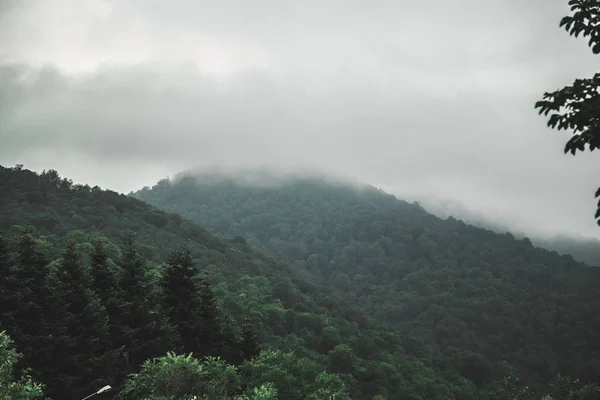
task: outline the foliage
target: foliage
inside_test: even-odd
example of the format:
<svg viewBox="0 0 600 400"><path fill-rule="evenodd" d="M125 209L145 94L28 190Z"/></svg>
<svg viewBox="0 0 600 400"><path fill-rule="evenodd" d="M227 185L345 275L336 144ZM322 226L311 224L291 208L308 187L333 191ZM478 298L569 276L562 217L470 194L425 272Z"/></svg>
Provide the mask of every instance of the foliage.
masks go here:
<svg viewBox="0 0 600 400"><path fill-rule="evenodd" d="M349 394L344 383L338 376L329 374L323 371L319 373L316 365L308 360L299 359L292 353L287 353L277 350L264 350L256 357L248 362L242 367L250 385L259 386L270 383L274 385L279 396L283 399L295 400L308 399L345 399L349 398Z"/></svg>
<svg viewBox="0 0 600 400"><path fill-rule="evenodd" d="M121 397L125 400L129 399L134 400L173 396L177 399L191 399L195 396L200 399L223 400L230 399L240 391L240 380L235 367L226 364L222 359L210 357L202 361L192 358L190 354L186 356L169 353L164 357L149 360L144 363L140 372L132 375L126 382Z"/></svg>
<svg viewBox="0 0 600 400"><path fill-rule="evenodd" d="M82 398L96 388L108 384L114 384L114 368L118 355L112 347L108 315L97 294L92 288L92 278L87 265L83 264L74 242L69 242L56 270L56 277L53 281L53 319L46 322L51 336L50 344L53 350L52 365L40 367L38 371L45 371L44 375L45 381L52 380L52 385L48 386L48 396L59 399L69 392L72 396Z"/></svg>
<svg viewBox="0 0 600 400"><path fill-rule="evenodd" d="M118 312L114 319L115 346L125 348L129 366L129 370L138 368L146 360L161 356L174 347L179 340L174 327L169 324L166 316L160 308L160 303L156 297L151 295L153 291L152 284L146 263L137 250L133 234L129 234L126 238L123 246L119 277L116 290L119 301Z"/></svg>
<svg viewBox="0 0 600 400"><path fill-rule="evenodd" d="M5 332L1 330L0 335L0 399L28 400L43 399L44 395L42 386L34 382L28 377L24 377L17 381L14 378L14 368L20 355L16 351L13 346L13 342Z"/></svg>
<svg viewBox="0 0 600 400"><path fill-rule="evenodd" d="M130 374L124 395L167 398L190 395L179 379L212 365L226 381L207 379L202 389L227 399L462 399L482 399L514 364L523 380L541 394L558 370L588 381L596 375L598 321L594 313L598 295L594 283L596 271L565 257L535 248L530 243L429 215L417 205L409 205L373 189L361 190L322 182L296 181L271 189L242 188L222 182L207 188L189 181L181 186L165 183L150 193L154 204L169 196L170 207L180 207L211 227L226 227L234 239L219 238L176 215L162 212L138 200L102 190L74 185L52 173L36 174L23 169L0 168L4 200L0 205L0 230L5 234L0 267L9 274L0 280L0 293L10 293L10 281L21 283L14 295L19 299L5 327L24 356L16 369L31 368L31 375L63 399L101 384L94 379L114 379L114 395L121 391L125 374ZM107 315L111 349L96 353L103 342L81 326L98 327L96 334L103 332ZM199 317L200 333L185 333L189 315L176 315L187 307ZM211 345L183 362L176 354L191 353L197 334ZM186 194L188 203L204 204L199 211L178 201ZM284 263L251 248L261 246ZM111 225L95 223L97 214L102 214ZM58 343L74 352L50 351ZM107 361L87 363L85 354Z"/></svg>
<svg viewBox="0 0 600 400"><path fill-rule="evenodd" d="M481 389L506 375L506 363L514 366L524 382L536 389L542 388L559 372L590 382L600 371L600 321L595 310L600 301L597 285L600 270L577 263L572 258L534 247L527 238L520 239L467 225L453 218L441 219L427 213L417 204L409 204L372 187L354 187L311 178L295 178L268 185L241 184L234 178L185 175L172 182L164 181L133 195L154 205L187 217L224 236L243 235L247 242L292 265L304 285L324 285L330 289L328 294L317 293L317 302L332 315L354 323L360 329L371 331L378 325L393 329L398 334L350 341L348 328L327 326L315 327L319 339L317 351L327 354L328 371L350 375L361 382L378 377L389 396L396 392L393 383L400 365L395 360L394 372L378 374L383 364L369 367L370 373L358 372L366 367L365 358L377 363L389 362L389 356L370 357L372 346L393 348L398 340L404 357L411 356L438 370L453 383L450 393L472 392L472 389L458 389L462 377ZM295 308L303 296L282 279L271 290L285 308ZM381 392L369 391L366 383L360 383L361 391L374 395ZM427 389L423 386L416 390L421 393Z"/></svg>
<svg viewBox="0 0 600 400"><path fill-rule="evenodd" d="M566 143L564 152L575 155L577 151L584 151L587 145L591 152L600 147L600 73L596 73L592 78L576 79L572 85L566 86L559 90L544 93L543 98L534 105L538 109L540 115L548 116L548 126L559 130L571 130L574 134ZM566 16L560 21L560 27L564 27L571 36L588 38L588 44L594 54L600 54L600 0L569 0L572 15ZM600 226L600 198L595 216ZM596 192L595 198L600 197L600 187Z"/></svg>
<svg viewBox="0 0 600 400"><path fill-rule="evenodd" d="M528 387L522 385L518 377L514 375L514 370L506 377L505 377L502 384L499 388L487 391L486 396L486 400L589 400L596 400L600 399L600 386L593 384L581 385L577 379L572 379L558 374L554 380L549 385L550 391L545 394L537 394Z"/></svg>
<svg viewBox="0 0 600 400"><path fill-rule="evenodd" d="M209 356L201 361L189 355L177 355L169 352L166 356L151 360L145 362L140 372L129 377L121 394L121 399L125 400L129 399L134 400L142 399L153 400L165 399L178 400L277 400L277 391L273 385L269 383L253 388L249 394L239 394L242 390L241 378L236 367L229 365L222 359Z"/></svg>
<svg viewBox="0 0 600 400"><path fill-rule="evenodd" d="M162 280L167 270L170 253L187 245L201 277L207 272L210 279L209 283L222 327L225 353L213 354L242 367L247 356L261 350L278 349L284 352L294 352L299 364L312 368L310 383L329 366L329 353L337 333L342 343L350 347L354 353L355 370L341 377L352 398L360 400L380 395L393 398L398 390L400 370L414 365L424 378L444 392L455 393L465 384L458 377L438 373L432 360L407 358L398 336L384 328L370 327L365 316L329 289L300 277L287 265L249 247L242 238L220 239L179 216L160 211L138 200L112 192L70 183L51 174L36 174L25 169L0 168L0 177L6 184L2 188L5 197L0 206L0 230L5 232L6 243L13 250L27 225L35 236L35 243L46 259L45 263L52 271L60 267L59 259L70 240L74 242L85 266L96 278L99 267L110 272L108 282L113 281L109 296L99 296L108 313L113 349L121 355L113 367L119 382L127 373L136 372L143 360L141 355L135 360L126 356L149 343L146 339L133 340L129 323L130 303L137 292L145 295L140 304L151 305L149 315L156 316L155 324L170 318L162 309ZM402 391L425 391L418 380L404 380ZM135 257L127 248L128 233L135 230ZM99 240L107 258L96 255ZM178 342L178 328L167 337ZM164 350L178 351L175 343ZM140 279L127 278L125 285L123 278L132 274ZM107 223L99 223L96 218L99 214ZM170 221L164 224L151 224L159 220ZM136 279L145 289L135 288ZM190 353L185 347L177 353Z"/></svg>

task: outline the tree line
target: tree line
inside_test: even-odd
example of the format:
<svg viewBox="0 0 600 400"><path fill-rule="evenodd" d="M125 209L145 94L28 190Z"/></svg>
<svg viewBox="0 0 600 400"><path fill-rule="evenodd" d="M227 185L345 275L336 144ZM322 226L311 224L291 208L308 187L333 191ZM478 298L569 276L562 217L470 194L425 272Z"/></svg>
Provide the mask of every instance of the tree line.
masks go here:
<svg viewBox="0 0 600 400"><path fill-rule="evenodd" d="M58 399L79 399L105 385L112 385L123 399L138 399L156 393L142 382L151 369L170 369L172 384L180 379L190 379L189 374L209 375L210 380L233 374L233 383L223 386L212 381L224 396L252 394L254 389L242 383L237 369L245 366L244 371L251 374L257 372L248 367L250 360L261 361L257 330L248 319L238 323L220 309L207 274L197 268L187 246L172 252L159 279L153 282L145 262L136 249L134 235L126 235L118 264L111 263L102 240L97 242L86 261L79 246L73 241L68 242L59 259L52 261L48 260L35 237L28 230L12 243L0 236L0 327L6 331L2 338L6 350L12 342L21 355L17 362L14 353L4 355L14 364L17 374L30 377L32 382L42 383L47 397ZM14 388L31 391L30 395L42 396L38 386L28 383ZM259 386L255 393L275 393L275 388ZM263 358L274 354L264 353Z"/></svg>

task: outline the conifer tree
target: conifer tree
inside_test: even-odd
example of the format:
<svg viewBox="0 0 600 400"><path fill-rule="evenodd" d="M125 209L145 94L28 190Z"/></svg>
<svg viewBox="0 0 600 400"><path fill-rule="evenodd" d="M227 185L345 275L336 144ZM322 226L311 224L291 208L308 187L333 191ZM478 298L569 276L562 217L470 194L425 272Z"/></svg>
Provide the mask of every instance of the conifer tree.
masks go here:
<svg viewBox="0 0 600 400"><path fill-rule="evenodd" d="M94 250L90 256L90 265L92 280L92 287L107 312L109 329L114 352L117 359L113 369L115 378L117 384L123 381L127 375L132 372L128 364L124 338L126 337L128 328L127 323L121 316L123 304L122 292L119 290L117 276L115 272L111 271L108 262L108 255L103 242L100 239L95 245Z"/></svg>
<svg viewBox="0 0 600 400"><path fill-rule="evenodd" d="M131 370L135 370L140 367L145 360L162 356L172 349L177 341L177 335L167 321L165 315L160 312L159 303L151 294L151 288L145 264L134 244L134 237L131 233L126 238L122 252L121 271L118 290L116 295L119 299L119 307L121 311L115 324L116 342L117 347L124 346L127 353L128 363Z"/></svg>
<svg viewBox="0 0 600 400"><path fill-rule="evenodd" d="M55 349L52 368L54 371L52 381L48 383L48 394L54 398L83 397L94 388L107 384L114 384L113 375L116 357L111 345L107 313L98 296L92 288L92 277L87 266L83 264L74 242L69 242L63 255L58 269L54 297L62 312L60 318L66 325L66 331L61 337L59 332L55 333L53 344Z"/></svg>
<svg viewBox="0 0 600 400"><path fill-rule="evenodd" d="M42 251L38 248L37 244L30 231L25 231L18 241L14 263L14 280L19 283L19 290L15 292L15 305L12 315L11 325L6 327L9 334L13 339L19 351L23 356L18 364L19 369L26 368L33 368L37 378L43 374L39 368L49 364L48 353L52 350L48 330L48 321L52 320L53 314L47 280L48 276L47 261Z"/></svg>
<svg viewBox="0 0 600 400"><path fill-rule="evenodd" d="M199 296L201 301L200 314L202 321L201 329L198 335L203 346L203 355L219 356L230 362L234 362L239 359L239 340L236 334L236 325L231 315L225 316L219 308L216 297L213 292L211 283L209 279L208 272L204 271L199 282Z"/></svg>
<svg viewBox="0 0 600 400"><path fill-rule="evenodd" d="M203 322L201 316L201 300L199 296L198 272L194 267L190 251L186 246L178 250L172 252L168 261L168 267L161 282L163 297L163 310L172 325L177 331L181 340L179 350L186 353L192 353L196 356L203 356L204 346L200 337Z"/></svg>
<svg viewBox="0 0 600 400"><path fill-rule="evenodd" d="M183 352L192 352L196 357L213 356L219 356L231 361L239 359L239 344L234 335L233 330L227 327L219 309L206 273L201 279L198 269L194 266L189 248L185 246L171 253L168 263L168 267L162 280L163 304L164 311L179 334Z"/></svg>
<svg viewBox="0 0 600 400"><path fill-rule="evenodd" d="M7 329L14 324L12 320L12 316L16 305L14 292L14 288L17 287L14 277L14 271L10 263L10 257L8 247L3 237L0 235L0 331Z"/></svg>
<svg viewBox="0 0 600 400"><path fill-rule="evenodd" d="M201 302L201 306L199 312L202 324L198 333L198 339L203 347L201 356L225 354L227 345L233 343L226 343L225 336L223 329L223 323L207 272L205 271L200 280L199 289L199 295Z"/></svg>
<svg viewBox="0 0 600 400"><path fill-rule="evenodd" d="M116 288L116 277L109 267L108 262L108 255L103 243L100 239L95 245L94 250L90 256L90 265L92 277L92 286L103 304L106 306L109 300L112 296Z"/></svg>

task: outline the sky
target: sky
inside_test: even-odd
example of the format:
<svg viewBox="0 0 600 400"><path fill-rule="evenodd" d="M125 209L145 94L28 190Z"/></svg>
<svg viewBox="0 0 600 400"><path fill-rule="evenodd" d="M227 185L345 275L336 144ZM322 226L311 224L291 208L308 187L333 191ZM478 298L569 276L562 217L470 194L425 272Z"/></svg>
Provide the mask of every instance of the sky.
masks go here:
<svg viewBox="0 0 600 400"><path fill-rule="evenodd" d="M434 206L453 204L507 223L522 231L545 235L559 233L600 236L593 217L600 159L596 154L564 155L563 147L570 134L551 130L532 107L545 91L558 89L597 71L598 60L582 40L573 38L557 26L561 17L568 14L567 0L455 0L406 1L402 0L169 0L71 0L1 0L0 5L0 165L20 164L37 171L53 168L71 179L127 193L187 169L211 167L266 167L281 170L309 169L357 179L377 186L408 200L418 200Z"/></svg>

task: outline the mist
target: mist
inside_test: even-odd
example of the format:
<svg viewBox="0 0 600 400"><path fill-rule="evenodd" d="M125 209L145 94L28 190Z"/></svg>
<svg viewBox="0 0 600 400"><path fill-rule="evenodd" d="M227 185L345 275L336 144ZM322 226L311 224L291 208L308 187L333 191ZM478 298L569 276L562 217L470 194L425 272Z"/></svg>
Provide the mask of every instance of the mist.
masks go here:
<svg viewBox="0 0 600 400"><path fill-rule="evenodd" d="M232 173L255 169L335 177L372 184L409 201L419 200L434 210L449 201L517 231L546 236L564 233L598 237L593 217L600 159L591 154L563 155L567 134L549 130L532 106L544 93L596 72L597 60L584 44L558 28L559 19L569 11L565 0L489 3L464 0L450 4L440 0L420 5L398 2L325 1L289 2L262 1L249 3L232 0L220 3L177 1L171 3L90 1L80 2L62 0L53 3L8 1L0 11L0 64L0 165L22 164L37 171L53 168L74 180L127 193L184 171L228 171Z"/></svg>

